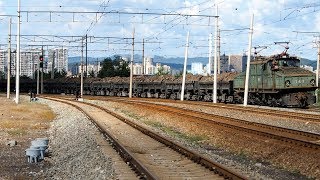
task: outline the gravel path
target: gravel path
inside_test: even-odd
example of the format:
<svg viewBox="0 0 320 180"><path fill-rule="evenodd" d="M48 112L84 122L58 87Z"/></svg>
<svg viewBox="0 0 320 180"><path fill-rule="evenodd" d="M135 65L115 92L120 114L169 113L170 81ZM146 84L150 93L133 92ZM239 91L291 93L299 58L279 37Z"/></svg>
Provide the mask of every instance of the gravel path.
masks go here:
<svg viewBox="0 0 320 180"><path fill-rule="evenodd" d="M115 179L115 175L111 158L106 156L101 152L98 144L95 139L95 135L100 134L96 128L84 115L74 108L63 104L41 99L38 102L48 104L57 115L56 120L53 121L52 126L48 132L49 136L49 152L51 152L51 158L45 158L50 162L51 166L43 172L41 172L46 179Z"/></svg>

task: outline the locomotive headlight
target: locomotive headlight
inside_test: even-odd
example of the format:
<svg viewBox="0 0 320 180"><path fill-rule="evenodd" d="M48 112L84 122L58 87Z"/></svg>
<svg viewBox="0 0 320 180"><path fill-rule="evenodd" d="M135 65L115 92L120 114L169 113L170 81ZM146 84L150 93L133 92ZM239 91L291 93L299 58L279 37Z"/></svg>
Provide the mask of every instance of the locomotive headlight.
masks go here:
<svg viewBox="0 0 320 180"><path fill-rule="evenodd" d="M315 86L315 79L311 79L310 82L311 85L314 86Z"/></svg>
<svg viewBox="0 0 320 180"><path fill-rule="evenodd" d="M285 86L288 87L290 86L291 82L288 80L285 81Z"/></svg>

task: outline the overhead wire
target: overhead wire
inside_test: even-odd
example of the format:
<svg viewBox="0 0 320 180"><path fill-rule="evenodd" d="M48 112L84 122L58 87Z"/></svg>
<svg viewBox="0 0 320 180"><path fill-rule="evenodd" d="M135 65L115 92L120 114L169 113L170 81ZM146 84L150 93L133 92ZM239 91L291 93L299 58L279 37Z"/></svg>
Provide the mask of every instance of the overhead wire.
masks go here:
<svg viewBox="0 0 320 180"><path fill-rule="evenodd" d="M87 29L85 34L88 34L94 27L101 18L102 18L103 14L102 12L99 17L96 21L92 21L90 25ZM100 12L100 9L102 6L103 5L105 4L106 0L102 0L104 1L100 4L98 12L99 10ZM110 1L111 0L108 0L107 5L103 7L103 10L104 12L107 6L108 8L108 5Z"/></svg>

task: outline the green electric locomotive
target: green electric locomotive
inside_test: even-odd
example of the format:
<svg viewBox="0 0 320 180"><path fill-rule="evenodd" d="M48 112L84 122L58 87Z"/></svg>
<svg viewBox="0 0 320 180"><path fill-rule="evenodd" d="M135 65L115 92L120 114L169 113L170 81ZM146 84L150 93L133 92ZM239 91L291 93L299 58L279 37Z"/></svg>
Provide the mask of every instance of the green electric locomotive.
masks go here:
<svg viewBox="0 0 320 180"><path fill-rule="evenodd" d="M250 64L249 90L248 103L250 104L289 107L305 107L311 104L315 103L315 98L314 91L316 88L316 76L313 72L300 68L300 59L294 56L290 56L286 51L280 54L268 57L259 56L254 58L254 59ZM245 84L245 78L246 72L243 72L234 79L233 85L235 96L240 102L243 101L243 97Z"/></svg>

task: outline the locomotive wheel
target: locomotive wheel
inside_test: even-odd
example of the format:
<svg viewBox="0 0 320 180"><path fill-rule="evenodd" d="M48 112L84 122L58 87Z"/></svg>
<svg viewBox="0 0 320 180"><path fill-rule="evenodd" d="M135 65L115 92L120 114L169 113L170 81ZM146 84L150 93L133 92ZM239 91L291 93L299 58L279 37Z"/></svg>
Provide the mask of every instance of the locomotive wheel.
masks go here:
<svg viewBox="0 0 320 180"><path fill-rule="evenodd" d="M203 100L208 102L211 101L212 101L212 96L208 94L206 94L205 96L204 94Z"/></svg>
<svg viewBox="0 0 320 180"><path fill-rule="evenodd" d="M141 98L146 98L147 96L148 95L144 92L145 93L141 93Z"/></svg>
<svg viewBox="0 0 320 180"><path fill-rule="evenodd" d="M115 96L115 92L110 92L109 96L110 95L111 96Z"/></svg>
<svg viewBox="0 0 320 180"><path fill-rule="evenodd" d="M174 93L170 95L170 99L176 100L177 99L177 95Z"/></svg>
<svg viewBox="0 0 320 180"><path fill-rule="evenodd" d="M164 94L160 94L160 98L162 99L166 99L166 95Z"/></svg>
<svg viewBox="0 0 320 180"><path fill-rule="evenodd" d="M301 101L300 99L298 106L301 108L306 108L308 105L307 99L302 99Z"/></svg>

